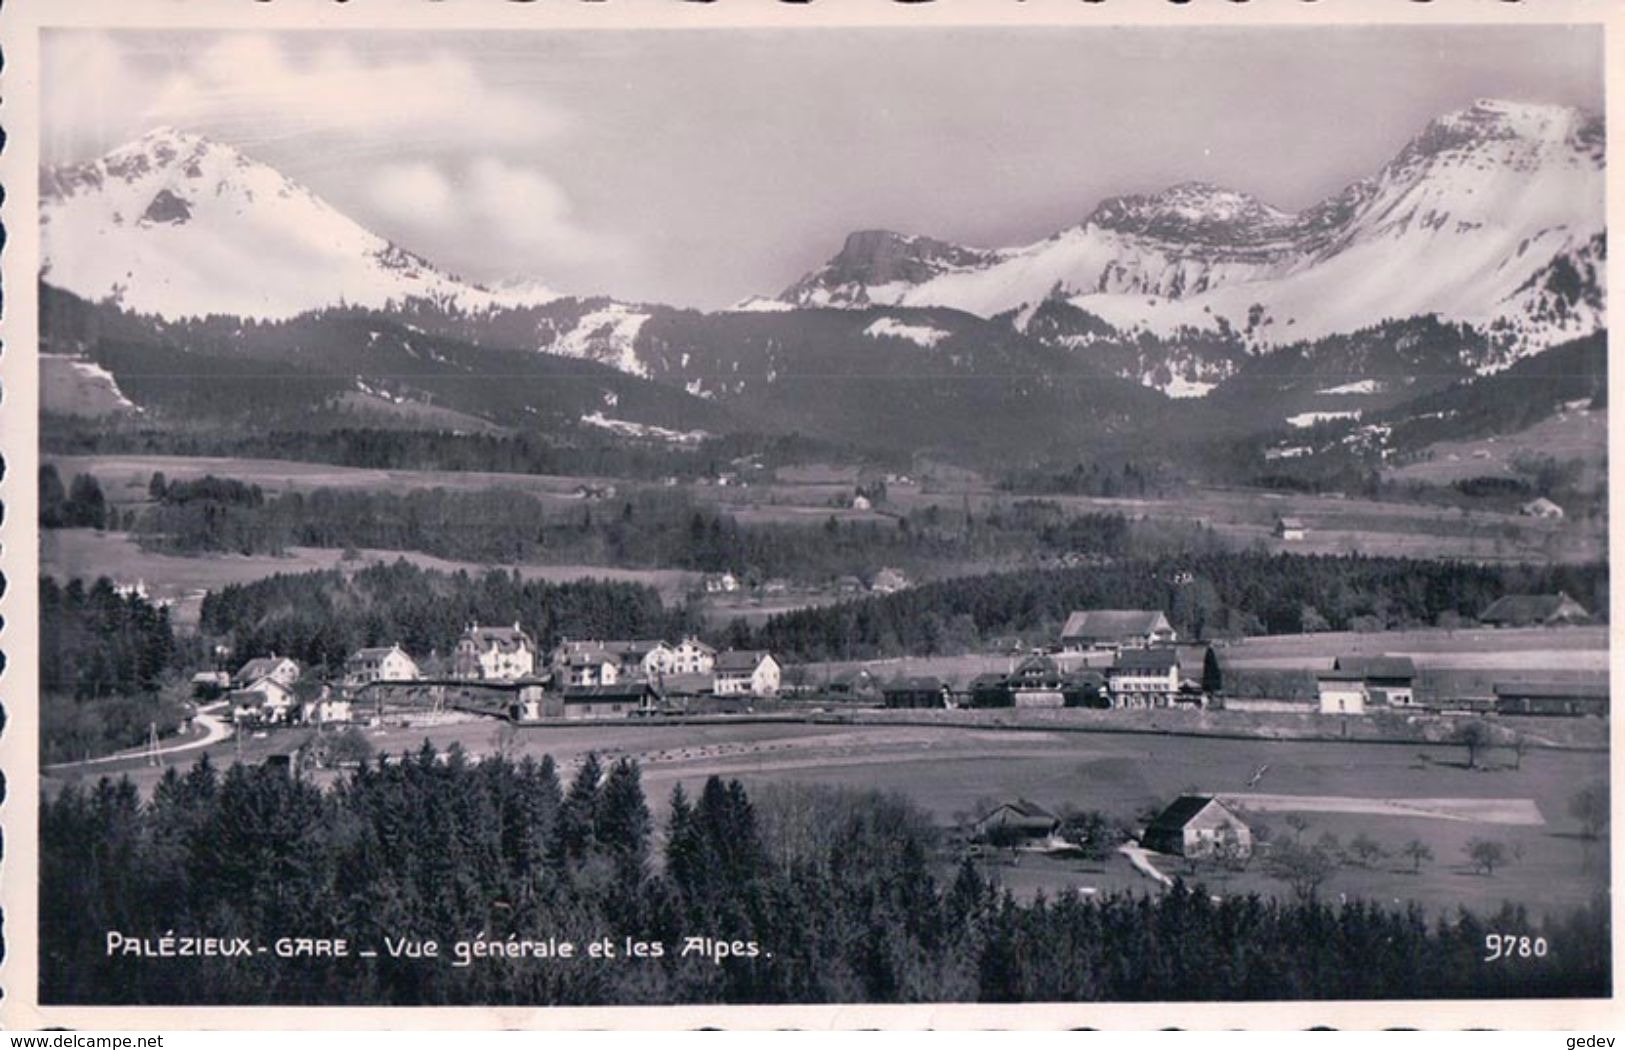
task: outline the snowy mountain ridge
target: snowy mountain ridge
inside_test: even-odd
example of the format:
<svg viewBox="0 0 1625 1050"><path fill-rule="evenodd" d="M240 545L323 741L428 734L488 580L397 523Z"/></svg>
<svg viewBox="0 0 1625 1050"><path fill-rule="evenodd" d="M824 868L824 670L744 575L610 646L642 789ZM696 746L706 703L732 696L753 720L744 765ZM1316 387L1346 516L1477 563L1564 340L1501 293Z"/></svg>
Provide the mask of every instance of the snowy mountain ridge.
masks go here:
<svg viewBox="0 0 1625 1050"><path fill-rule="evenodd" d="M833 261L786 289L780 299L801 306L948 306L989 318L1005 314L1023 331L1040 303L1062 299L1109 326L1114 336L1176 338L1187 332L1236 334L1252 352L1365 327L1385 319L1433 314L1495 333L1498 349L1484 364L1486 371L1601 326L1604 190L1602 121L1574 108L1483 100L1428 123L1381 171L1298 213L1287 213L1244 193L1197 181L1104 201L1081 223L1030 245L999 249L974 248L883 231L854 234Z"/></svg>

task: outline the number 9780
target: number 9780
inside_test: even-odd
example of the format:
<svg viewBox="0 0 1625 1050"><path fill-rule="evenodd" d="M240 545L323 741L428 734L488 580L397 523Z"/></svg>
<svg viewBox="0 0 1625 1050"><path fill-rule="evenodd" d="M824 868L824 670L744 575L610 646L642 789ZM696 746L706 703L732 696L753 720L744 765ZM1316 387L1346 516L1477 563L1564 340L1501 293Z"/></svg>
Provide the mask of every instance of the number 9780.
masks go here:
<svg viewBox="0 0 1625 1050"><path fill-rule="evenodd" d="M1542 937L1532 937L1525 935L1507 935L1491 933L1485 936L1485 963L1515 958L1544 958L1548 952L1548 942Z"/></svg>

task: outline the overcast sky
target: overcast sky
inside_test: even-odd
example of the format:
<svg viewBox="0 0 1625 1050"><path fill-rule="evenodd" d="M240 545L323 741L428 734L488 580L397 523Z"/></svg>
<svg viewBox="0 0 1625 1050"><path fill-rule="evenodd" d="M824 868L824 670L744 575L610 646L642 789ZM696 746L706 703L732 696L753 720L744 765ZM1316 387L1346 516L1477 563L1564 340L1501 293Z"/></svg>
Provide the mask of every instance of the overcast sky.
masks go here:
<svg viewBox="0 0 1625 1050"><path fill-rule="evenodd" d="M715 308L752 294L774 294L834 253L849 230L880 226L983 246L1027 243L1083 219L1101 198L1200 178L1250 192L1281 208L1297 210L1376 170L1431 118L1484 96L1602 108L1602 42L1594 28L1452 28L671 31L565 33L188 35L51 30L45 41L42 148L46 164L91 158L162 123L216 137L300 180L368 227L470 278L533 276L561 290Z"/></svg>

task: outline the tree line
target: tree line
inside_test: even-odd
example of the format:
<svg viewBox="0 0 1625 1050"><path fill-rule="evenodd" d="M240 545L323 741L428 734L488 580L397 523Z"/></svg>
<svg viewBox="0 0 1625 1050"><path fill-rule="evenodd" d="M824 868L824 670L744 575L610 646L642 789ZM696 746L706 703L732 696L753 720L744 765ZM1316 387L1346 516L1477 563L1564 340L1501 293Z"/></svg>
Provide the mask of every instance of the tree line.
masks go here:
<svg viewBox="0 0 1625 1050"><path fill-rule="evenodd" d="M77 578L64 585L47 576L39 580L40 705L42 762L76 759L142 743L154 722L166 733L186 712L174 699L161 695L166 680L184 659L166 610L133 593L121 594L105 576L88 585Z"/></svg>
<svg viewBox="0 0 1625 1050"><path fill-rule="evenodd" d="M821 786L752 794L713 776L695 798L674 788L663 835L658 835L636 763L585 758L568 778L550 759L470 761L458 748L439 755L427 744L414 754L367 764L324 791L289 771L238 764L221 773L203 759L185 773L170 768L145 802L128 780L67 787L40 807L40 993L44 1003L352 1005L1135 1001L1600 996L1611 986L1607 902L1539 920L1511 905L1491 917L1463 910L1431 922L1419 906L1393 907L1358 900L1334 907L1311 894L1289 903L1252 895L1212 899L1205 888L1179 883L1165 893L1017 899L967 859L954 866L927 815L901 797ZM129 939L215 935L269 948L283 937L335 937L378 952L376 958L280 958L275 951L218 957L139 958L106 951L109 930ZM1542 959L1491 967L1481 961L1488 932L1539 935L1554 949ZM493 957L472 947L553 938L583 946L575 960ZM395 957L385 938L437 941L439 959ZM584 945L607 936L622 958L586 959ZM659 956L624 958L626 940L663 945ZM685 954L690 937L711 942Z"/></svg>
<svg viewBox="0 0 1625 1050"><path fill-rule="evenodd" d="M518 622L546 651L565 638L676 638L699 630L697 617L684 608L668 609L651 586L589 579L554 583L494 570L477 576L423 569L402 560L346 572L336 570L280 575L211 592L202 600L201 633L229 646L236 661L275 652L336 673L356 648L399 644L419 658L435 653L447 656L469 623L504 625Z"/></svg>
<svg viewBox="0 0 1625 1050"><path fill-rule="evenodd" d="M919 573L937 567L1069 555L1118 557L1218 548L1219 540L1206 527L1181 523L1132 523L1121 514L1074 514L1052 500L1021 499L977 513L934 505L882 519L844 522L831 515L820 524L743 524L725 507L698 502L687 492L659 487L639 488L620 498L567 502L507 488L469 490L415 489L404 492L330 488L265 497L258 486L211 476L188 482L167 482L156 473L149 489L155 501L135 518L134 532L144 546L173 553L279 554L291 547L366 548L423 552L444 558L490 562L596 564L725 572L758 581L776 577L817 584L848 574L869 575L888 565Z"/></svg>

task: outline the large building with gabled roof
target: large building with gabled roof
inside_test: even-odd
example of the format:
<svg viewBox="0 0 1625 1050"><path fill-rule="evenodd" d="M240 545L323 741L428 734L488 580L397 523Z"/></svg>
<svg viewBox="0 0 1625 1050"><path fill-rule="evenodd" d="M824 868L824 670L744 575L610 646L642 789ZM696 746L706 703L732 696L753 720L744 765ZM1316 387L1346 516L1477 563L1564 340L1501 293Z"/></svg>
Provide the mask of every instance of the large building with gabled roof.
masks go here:
<svg viewBox="0 0 1625 1050"><path fill-rule="evenodd" d="M1063 627L1060 642L1063 651L1072 653L1129 648L1143 648L1155 645L1172 643L1177 640L1177 634L1163 612L1151 610L1084 610L1071 612Z"/></svg>

